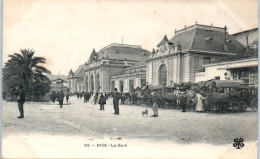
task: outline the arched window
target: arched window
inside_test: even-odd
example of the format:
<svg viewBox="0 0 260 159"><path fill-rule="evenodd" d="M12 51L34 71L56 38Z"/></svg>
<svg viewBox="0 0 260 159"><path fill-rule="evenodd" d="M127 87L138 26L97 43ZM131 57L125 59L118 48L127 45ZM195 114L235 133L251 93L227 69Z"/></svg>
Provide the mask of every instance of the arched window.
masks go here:
<svg viewBox="0 0 260 159"><path fill-rule="evenodd" d="M159 85L164 86L166 86L167 82L167 68L164 64L160 66L159 71L159 76L157 77L159 77L158 81Z"/></svg>

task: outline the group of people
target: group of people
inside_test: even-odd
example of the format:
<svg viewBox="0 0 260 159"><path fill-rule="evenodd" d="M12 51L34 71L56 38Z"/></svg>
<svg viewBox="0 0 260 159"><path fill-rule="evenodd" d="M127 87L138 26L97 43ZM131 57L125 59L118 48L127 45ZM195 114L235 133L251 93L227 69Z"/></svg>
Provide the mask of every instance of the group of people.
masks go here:
<svg viewBox="0 0 260 159"><path fill-rule="evenodd" d="M61 109L62 108L64 99L66 97L66 101L68 104L69 98L69 94L67 91L66 95L64 94L63 90L59 91L58 93L52 92L50 96L51 101L54 103L55 103L56 99L59 103Z"/></svg>
<svg viewBox="0 0 260 159"><path fill-rule="evenodd" d="M15 89L15 93L17 97L18 107L20 112L20 116L17 118L24 118L23 104L25 103L25 93L23 89L23 86L16 86ZM188 92L182 92L178 90L174 92L177 98L176 99L176 103L177 107L181 107L183 112L187 111L186 110L187 104ZM106 93L95 93L93 100L94 104L98 104L100 105L100 109L98 110L104 110L104 107L108 98L108 94ZM51 93L50 97L53 103L57 100L59 101L60 108L62 108L64 99L66 96L66 100L68 103L69 97L69 93L64 94L62 89L61 91L57 93L53 92ZM119 102L120 98L122 101L122 96L118 91L116 87L113 92L111 94L113 98L114 114L119 115ZM151 117L158 117L158 109L160 102L160 98L156 95L155 91L151 93L152 97L152 103L153 101L152 109L154 113ZM201 92L197 92L196 95L197 99L196 104L196 111L203 111L203 107L204 103L203 101L208 97L204 97ZM83 92L78 95L77 93L77 97L80 98L81 94L84 98L84 103L88 103L90 99L93 94L94 93L84 92ZM135 98L132 98L133 102L135 102Z"/></svg>
<svg viewBox="0 0 260 159"><path fill-rule="evenodd" d="M106 99L107 100L109 95L106 93L95 93L94 97L93 98L93 103L96 104L98 103L100 105L100 109L98 110L104 110L104 107L106 103ZM117 90L116 88L115 88L113 93L112 93L114 109L115 113L113 114L119 115L119 100L121 99L121 95ZM79 100L80 98L81 93L84 98L84 103L90 102L89 101L90 99L93 94L94 93L88 92L84 92L84 91L80 93L76 93Z"/></svg>
<svg viewBox="0 0 260 159"><path fill-rule="evenodd" d="M194 92L184 91L176 90L174 93L176 97L176 105L178 108L182 108L182 112L186 112L187 105L188 106L194 105L195 107L195 111L200 112L204 111L204 108L207 102L207 97L203 91L198 91Z"/></svg>

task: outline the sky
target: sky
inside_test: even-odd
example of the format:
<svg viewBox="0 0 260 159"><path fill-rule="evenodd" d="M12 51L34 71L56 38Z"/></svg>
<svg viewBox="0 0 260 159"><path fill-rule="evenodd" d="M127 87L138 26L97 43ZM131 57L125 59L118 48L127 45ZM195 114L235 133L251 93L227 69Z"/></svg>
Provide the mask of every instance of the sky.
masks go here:
<svg viewBox="0 0 260 159"><path fill-rule="evenodd" d="M21 49L33 49L35 52L35 56L41 56L46 58L46 62L45 66L54 74L59 74L68 75L71 68L74 71L88 60L88 59L94 47L96 51L112 43L122 43L122 37L124 44L141 45L143 49L150 51L162 40L165 34L169 39L174 36L174 31L192 25L197 21L198 24L211 25L218 27L223 27L227 25L230 34L258 27L258 0L171 0L109 0L111 1L91 0L3 0L3 55L2 53L3 65L8 59L8 54L19 53Z"/></svg>

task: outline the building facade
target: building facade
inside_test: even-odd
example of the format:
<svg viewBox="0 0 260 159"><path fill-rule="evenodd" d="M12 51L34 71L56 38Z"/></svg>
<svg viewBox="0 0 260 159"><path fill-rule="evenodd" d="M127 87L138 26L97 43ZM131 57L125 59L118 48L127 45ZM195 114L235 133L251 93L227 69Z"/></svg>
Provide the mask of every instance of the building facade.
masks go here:
<svg viewBox="0 0 260 159"><path fill-rule="evenodd" d="M150 57L150 52L141 48L142 47L137 45L117 44L113 43L113 44L107 46L103 48L98 52L95 51L95 48L92 52L88 61L84 66L84 91L95 92L109 92L116 87L115 80L111 81L111 77L112 77L121 73L126 69L135 65L142 63L144 64L146 60Z"/></svg>
<svg viewBox="0 0 260 159"><path fill-rule="evenodd" d="M234 56L243 52L244 46L227 33L227 28L221 28L217 27L196 24L194 25L175 32L175 34L170 40L165 36L162 40L157 46L158 49L153 51L151 58L147 62L147 70L146 77L148 84L155 85L169 86L173 83L192 82L196 82L195 77L196 73L205 71L204 65L228 56Z"/></svg>
<svg viewBox="0 0 260 159"><path fill-rule="evenodd" d="M117 75L111 77L111 89L112 91L115 87L116 88L120 91L118 92L130 92L138 87L141 88L145 86L146 84L146 65L143 65L139 66L135 66L124 69L123 72Z"/></svg>
<svg viewBox="0 0 260 159"><path fill-rule="evenodd" d="M202 72L196 73L196 77L195 82L206 81L206 80L217 79L224 80L228 79L230 80L239 79L243 80L245 84L256 86L257 85L258 73L258 68L257 70L258 62L258 28L254 28L249 30L233 34L233 37L243 44L245 48L243 52L243 53L233 57L227 58L223 60L209 64L204 65L205 69L205 72Z"/></svg>
<svg viewBox="0 0 260 159"><path fill-rule="evenodd" d="M258 58L249 58L245 59L236 60L221 62L213 63L205 65L205 72L201 72L196 74L196 82L205 81L213 79L222 80L236 80L240 79L244 81L245 84L252 85L258 85L257 81L258 77Z"/></svg>
<svg viewBox="0 0 260 159"><path fill-rule="evenodd" d="M84 91L84 65L80 65L76 71L74 73L71 69L68 76L68 86L70 90L71 93L80 92Z"/></svg>

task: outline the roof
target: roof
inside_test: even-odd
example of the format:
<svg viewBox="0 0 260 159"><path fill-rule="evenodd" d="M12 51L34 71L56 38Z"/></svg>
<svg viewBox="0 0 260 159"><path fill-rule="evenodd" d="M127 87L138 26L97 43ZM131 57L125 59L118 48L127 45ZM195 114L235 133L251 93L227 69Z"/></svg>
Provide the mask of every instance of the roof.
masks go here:
<svg viewBox="0 0 260 159"><path fill-rule="evenodd" d="M108 46L104 48L103 48L98 52L97 53L97 60L105 59L116 60L126 60L140 62L138 61L145 63L145 61L149 58L150 54L150 52L141 48L142 47L138 47L135 45L117 44L112 44ZM90 57L87 63L90 63L91 59Z"/></svg>
<svg viewBox="0 0 260 159"><path fill-rule="evenodd" d="M235 66L228 66L224 68L220 68L217 70L225 70L232 69L245 68L258 67L258 64L252 64L250 65Z"/></svg>
<svg viewBox="0 0 260 159"><path fill-rule="evenodd" d="M59 81L67 83L69 82L66 80L60 79L62 78L58 78L51 81L52 82L56 81L61 82Z"/></svg>
<svg viewBox="0 0 260 159"><path fill-rule="evenodd" d="M218 60L214 61L216 62L211 62L213 63L226 62L240 60L255 58L258 58L258 49L254 49L256 50L251 50L248 52L245 51L244 53L241 53L231 57L229 56L224 56Z"/></svg>
<svg viewBox="0 0 260 159"><path fill-rule="evenodd" d="M229 45L228 46L228 50L225 50L224 47L225 31L222 30L225 28L219 28L215 29L210 27L211 26L206 26L200 27L202 26L197 24L184 31L178 32L178 33L174 35L175 36L169 40L174 43L175 47L179 44L181 45L183 50L187 49L192 50L204 51L213 52L220 52L235 53L239 53L243 52L244 48L245 47L241 44L230 35L226 32L226 40L231 40L231 44ZM212 42L208 41L211 36L212 38Z"/></svg>
<svg viewBox="0 0 260 159"><path fill-rule="evenodd" d="M238 32L231 35L233 36L238 36L238 35L250 32L254 31L258 31L258 28L255 28L247 30L240 32Z"/></svg>
<svg viewBox="0 0 260 159"><path fill-rule="evenodd" d="M74 76L79 77L83 77L84 75L84 67L83 66L79 66L77 70L74 72Z"/></svg>
<svg viewBox="0 0 260 159"><path fill-rule="evenodd" d="M67 77L68 76L62 75L47 75L48 78L52 81L59 79L61 79L67 82L68 82Z"/></svg>

